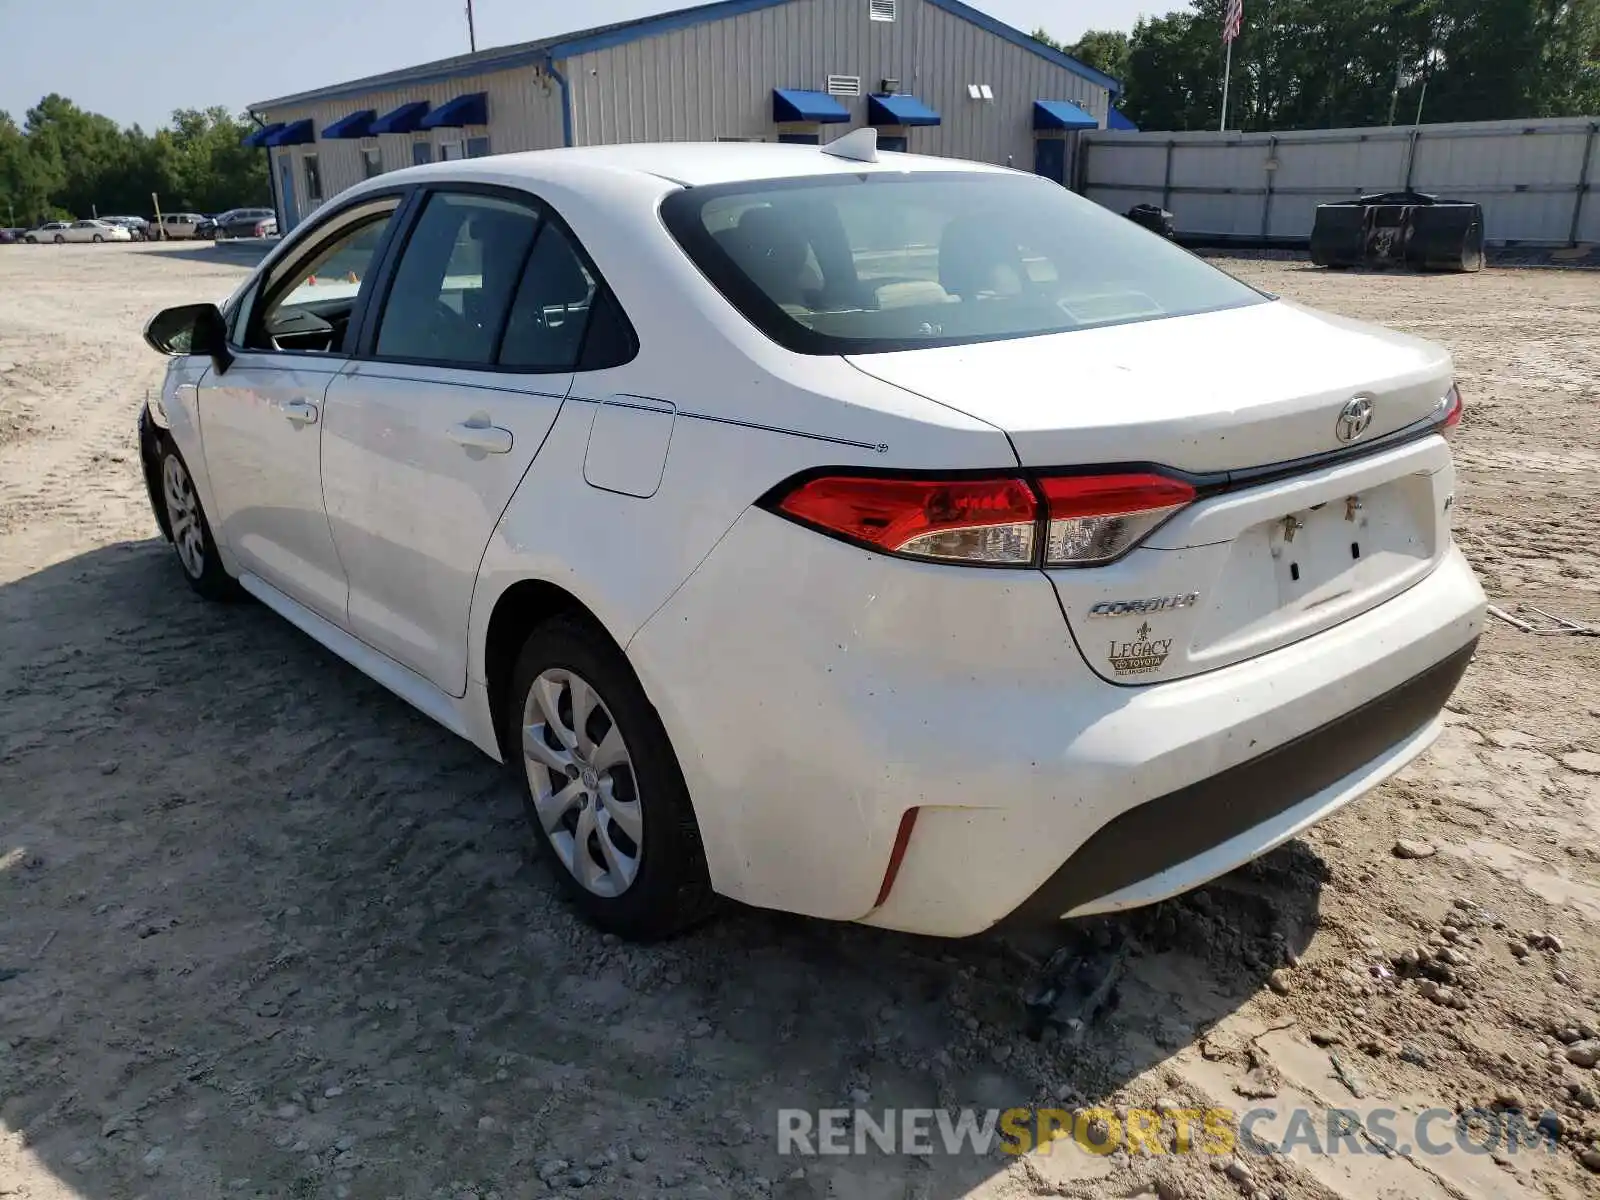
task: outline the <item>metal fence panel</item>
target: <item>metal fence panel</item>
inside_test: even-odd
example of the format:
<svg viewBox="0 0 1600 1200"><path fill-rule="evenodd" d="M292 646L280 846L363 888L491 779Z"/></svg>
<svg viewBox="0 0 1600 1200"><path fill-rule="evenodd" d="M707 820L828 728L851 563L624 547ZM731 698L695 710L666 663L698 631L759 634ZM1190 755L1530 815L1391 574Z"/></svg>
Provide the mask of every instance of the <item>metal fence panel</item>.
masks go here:
<svg viewBox="0 0 1600 1200"><path fill-rule="evenodd" d="M1600 119L1595 118L1554 119L1241 134L1216 132L1161 133L1089 132L1083 186L1088 197L1121 212L1138 203L1156 203L1174 212L1178 234L1199 238L1292 241L1308 240L1317 204L1407 188L1484 205L1487 240L1495 244L1565 245L1600 240Z"/></svg>

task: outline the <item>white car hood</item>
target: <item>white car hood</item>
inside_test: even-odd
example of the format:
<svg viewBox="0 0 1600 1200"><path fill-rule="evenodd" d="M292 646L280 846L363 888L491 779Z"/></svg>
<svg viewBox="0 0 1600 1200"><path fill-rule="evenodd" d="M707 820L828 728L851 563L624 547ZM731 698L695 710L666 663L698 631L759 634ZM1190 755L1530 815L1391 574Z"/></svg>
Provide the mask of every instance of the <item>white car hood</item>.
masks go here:
<svg viewBox="0 0 1600 1200"><path fill-rule="evenodd" d="M993 424L1008 434L1023 465L1036 467L1143 462L1200 472L1250 468L1293 460L1341 447L1336 431L1341 408L1359 392L1373 400L1373 421L1358 440L1366 442L1423 419L1438 407L1451 382L1453 366L1447 351L1421 339L1277 301L1195 316L1162 319L1044 336L847 357L851 364L870 375Z"/></svg>

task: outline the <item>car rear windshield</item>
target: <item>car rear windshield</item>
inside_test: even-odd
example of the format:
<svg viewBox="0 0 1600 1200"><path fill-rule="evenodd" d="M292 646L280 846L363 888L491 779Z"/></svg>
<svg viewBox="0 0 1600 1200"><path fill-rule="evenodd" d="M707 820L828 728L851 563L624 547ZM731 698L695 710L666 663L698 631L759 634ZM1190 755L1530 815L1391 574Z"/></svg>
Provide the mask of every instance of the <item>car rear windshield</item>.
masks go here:
<svg viewBox="0 0 1600 1200"><path fill-rule="evenodd" d="M1013 338L1200 313L1264 302L1269 298L1142 227L1047 180L1003 173L872 173L683 189L666 198L662 216L675 238L715 286L759 329L787 348L814 354L862 353Z"/></svg>

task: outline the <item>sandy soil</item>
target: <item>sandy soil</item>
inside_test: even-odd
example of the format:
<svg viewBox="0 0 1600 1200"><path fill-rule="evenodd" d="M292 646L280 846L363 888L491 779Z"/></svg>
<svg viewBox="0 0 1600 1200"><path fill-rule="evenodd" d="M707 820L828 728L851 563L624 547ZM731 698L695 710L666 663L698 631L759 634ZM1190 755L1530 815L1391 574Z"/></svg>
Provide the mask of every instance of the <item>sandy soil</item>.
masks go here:
<svg viewBox="0 0 1600 1200"><path fill-rule="evenodd" d="M1131 950L1118 1004L1082 1041L1031 1038L1019 998L1050 944L940 943L743 911L674 944L640 950L600 939L561 908L544 867L527 863L517 794L498 769L257 606L211 607L191 596L148 511L136 467L133 415L162 365L138 340L143 317L164 304L225 294L243 270L202 247L0 249L0 1197L178 1200L193 1197L961 1197L1468 1197L1596 1195L1600 1166L1600 1073L1586 1067L1600 1014L1600 639L1531 637L1494 622L1455 701L1443 741L1401 778L1254 868L1120 925L1064 929L1061 938ZM1600 477L1600 274L1496 269L1471 278L1331 274L1284 262L1241 262L1233 269L1283 295L1442 339L1454 349L1470 405L1461 438L1460 539L1495 597L1600 622L1600 562L1593 531ZM1144 1106L1355 1108L1517 1108L1560 1133L1554 1152L1257 1157L1086 1153L795 1160L777 1154L777 1108L973 1105Z"/></svg>

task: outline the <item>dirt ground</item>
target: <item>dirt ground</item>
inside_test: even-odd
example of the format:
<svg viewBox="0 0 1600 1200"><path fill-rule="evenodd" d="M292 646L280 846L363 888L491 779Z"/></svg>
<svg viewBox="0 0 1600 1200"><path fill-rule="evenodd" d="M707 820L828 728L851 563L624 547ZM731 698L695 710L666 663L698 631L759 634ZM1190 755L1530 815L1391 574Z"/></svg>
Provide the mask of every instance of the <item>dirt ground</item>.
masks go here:
<svg viewBox="0 0 1600 1200"><path fill-rule="evenodd" d="M1032 1037L1021 999L1050 943L942 943L743 910L673 944L640 949L599 938L563 910L544 865L528 863L517 791L494 766L257 605L209 606L188 592L148 510L137 468L133 417L162 363L139 342L142 319L164 304L223 296L245 270L206 247L0 248L0 1196L37 1200L232 1197L927 1197L1575 1197L1600 1192L1600 1073L1592 1068L1600 1015L1600 639L1529 636L1492 621L1435 749L1400 778L1253 868L1122 923L1064 928L1060 940L1128 954L1117 1007L1076 1036ZM1469 405L1460 438L1459 538L1494 597L1600 623L1600 273L1501 269L1464 277L1375 276L1258 260L1228 266L1281 295L1440 339L1454 350ZM1366 1139L1332 1155L1091 1154L1059 1142L1052 1153L798 1158L777 1153L779 1108L1105 1106L1107 1128L1159 1100L1162 1108L1308 1109L1389 1107L1405 1120L1428 1108L1519 1111L1557 1135L1554 1150L1382 1154Z"/></svg>

